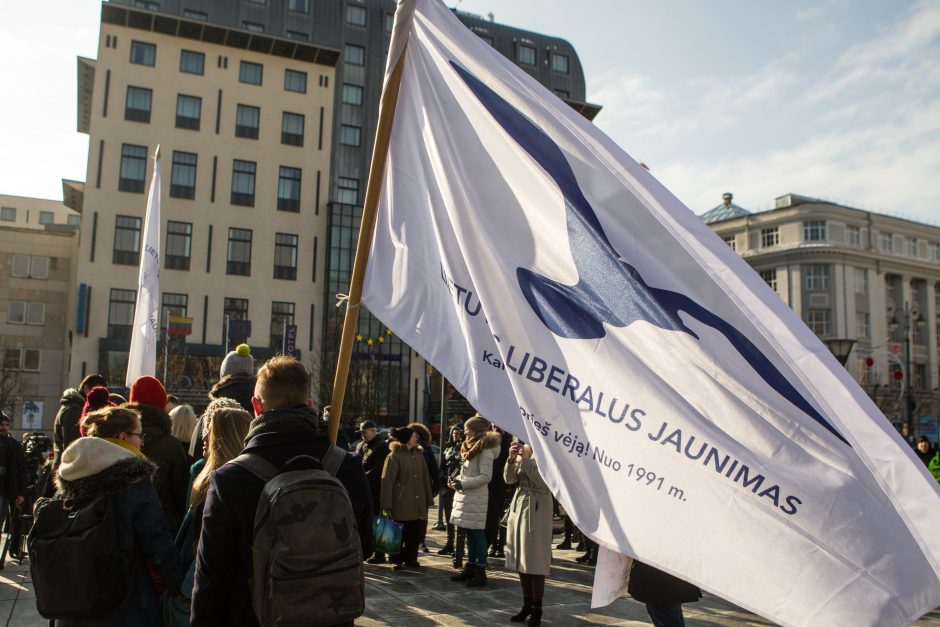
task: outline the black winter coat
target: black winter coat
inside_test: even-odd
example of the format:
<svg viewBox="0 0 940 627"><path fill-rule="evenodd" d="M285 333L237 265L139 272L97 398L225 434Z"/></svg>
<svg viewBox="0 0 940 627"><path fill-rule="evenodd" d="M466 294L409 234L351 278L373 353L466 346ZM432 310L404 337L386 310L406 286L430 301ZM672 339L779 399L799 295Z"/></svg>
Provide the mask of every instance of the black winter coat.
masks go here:
<svg viewBox="0 0 940 627"><path fill-rule="evenodd" d="M701 591L694 585L634 559L628 582L628 592L636 601L658 605L672 605L698 601L701 597Z"/></svg>
<svg viewBox="0 0 940 627"><path fill-rule="evenodd" d="M64 391L60 403L60 407L54 420L53 433L54 455L53 468L57 469L60 462L61 454L69 444L81 436L78 423L85 403L85 398L78 389L70 388Z"/></svg>
<svg viewBox="0 0 940 627"><path fill-rule="evenodd" d="M170 433L172 426L171 420L165 410L153 406L136 403L130 403L125 406L136 411L141 415L141 422L145 438L141 451L159 467L153 482L164 509L165 515L173 533L177 532L186 510L187 488L189 481L190 464L181 442Z"/></svg>
<svg viewBox="0 0 940 627"><path fill-rule="evenodd" d="M383 471L386 459L390 453L389 442L377 436L367 443L363 441L357 445L356 452L360 455L362 466L370 491L373 510L376 514L380 511L380 500Z"/></svg>
<svg viewBox="0 0 940 627"><path fill-rule="evenodd" d="M22 458L23 454L18 442L11 437L0 437L0 496L11 500L17 496L25 496L25 462ZM6 512L1 512L4 517Z"/></svg>
<svg viewBox="0 0 940 627"><path fill-rule="evenodd" d="M258 627L258 622L252 608L249 581L253 574L251 551L255 513L263 486L262 482L248 471L234 464L227 464L215 471L210 480L196 558L196 572L191 611L191 626L196 627ZM256 453L278 468L297 455L311 455L321 459L330 443L326 438L312 428L304 431L262 432L251 438L244 452ZM359 459L348 453L336 476L348 490L356 518L363 555L370 556L374 549L372 525L372 504L367 483Z"/></svg>
<svg viewBox="0 0 940 627"><path fill-rule="evenodd" d="M213 386L209 393L209 398L213 400L220 398L229 398L238 402L247 411L253 416L254 410L251 401L254 391L256 379L253 375L241 374L229 375L224 377Z"/></svg>

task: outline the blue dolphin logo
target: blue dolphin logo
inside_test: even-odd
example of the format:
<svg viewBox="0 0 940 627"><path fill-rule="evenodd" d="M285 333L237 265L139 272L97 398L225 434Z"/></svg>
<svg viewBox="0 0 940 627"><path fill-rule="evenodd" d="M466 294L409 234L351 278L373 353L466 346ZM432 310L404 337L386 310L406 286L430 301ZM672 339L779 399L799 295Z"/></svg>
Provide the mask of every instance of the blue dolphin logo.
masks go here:
<svg viewBox="0 0 940 627"><path fill-rule="evenodd" d="M680 319L680 311L720 332L764 381L785 398L845 444L850 444L799 392L761 351L745 336L728 322L682 294L648 285L636 269L621 258L610 243L590 204L584 196L573 172L562 151L542 130L468 71L451 61L452 67L499 124L545 171L556 183L563 194L570 251L580 279L575 285L567 285L525 268L517 268L517 279L527 302L545 326L557 336L569 339L597 339L605 336L604 323L621 328L638 321L644 321L663 329L683 332L699 339Z"/></svg>

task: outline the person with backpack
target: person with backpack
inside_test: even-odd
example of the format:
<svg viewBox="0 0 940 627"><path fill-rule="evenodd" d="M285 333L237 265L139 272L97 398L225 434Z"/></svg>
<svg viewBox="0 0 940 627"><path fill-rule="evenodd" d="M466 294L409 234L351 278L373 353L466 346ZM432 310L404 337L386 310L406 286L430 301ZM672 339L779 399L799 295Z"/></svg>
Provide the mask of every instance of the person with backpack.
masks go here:
<svg viewBox="0 0 940 627"><path fill-rule="evenodd" d="M373 545L371 497L359 459L329 443L311 406L309 375L303 364L291 357L277 355L259 369L252 403L255 414L246 437L246 447L241 455L210 475L196 557L195 583L192 600L191 626L214 627L320 625L350 625L364 610L363 554L371 554Z"/></svg>
<svg viewBox="0 0 940 627"><path fill-rule="evenodd" d="M176 539L176 545L180 553L182 565L189 567L181 585L180 596L168 596L164 602L164 619L167 627L184 627L190 624L190 608L194 582L196 542L200 534L204 507L209 485L209 479L212 473L226 463L238 456L244 447L244 439L248 431L251 415L232 399L222 398L211 401L203 416L202 423L207 431L205 437L201 438L206 444L206 456L193 464L195 476L188 497L189 508Z"/></svg>
<svg viewBox="0 0 940 627"><path fill-rule="evenodd" d="M189 480L189 470L190 464L180 441L172 435L172 421L165 409L167 394L161 382L152 376L141 376L133 382L130 389L129 403L124 406L140 414L145 436L142 449L145 455L157 465L158 471L154 479L154 484L163 505L166 517L174 534L178 531L181 520L186 510L186 491Z"/></svg>
<svg viewBox="0 0 940 627"><path fill-rule="evenodd" d="M423 448L419 444L420 439L417 431L408 427L401 427L391 431L393 440L389 446L391 452L386 459L382 474L381 493L381 505L383 513L387 511L394 520L403 524L401 552L391 557L396 569L420 567L417 560L418 548L423 541L427 530L428 509L433 499L430 481Z"/></svg>
<svg viewBox="0 0 940 627"><path fill-rule="evenodd" d="M157 467L141 453L142 431L139 415L125 408L109 407L86 415L84 422L88 436L74 441L63 453L55 480L59 496L40 505L28 541L31 571L39 611L45 618L55 618L57 627L93 626L98 627L122 626L159 627L163 625L155 574L168 592L175 595L182 577L178 555L152 480Z"/></svg>

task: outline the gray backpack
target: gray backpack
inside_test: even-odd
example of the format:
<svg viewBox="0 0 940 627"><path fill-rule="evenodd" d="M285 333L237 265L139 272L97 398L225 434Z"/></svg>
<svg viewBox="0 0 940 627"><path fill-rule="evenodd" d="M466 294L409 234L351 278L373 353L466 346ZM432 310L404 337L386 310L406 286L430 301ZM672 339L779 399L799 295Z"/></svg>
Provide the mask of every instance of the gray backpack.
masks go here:
<svg viewBox="0 0 940 627"><path fill-rule="evenodd" d="M364 613L364 581L361 546L355 517L347 490L335 476L346 454L342 449L332 445L321 461L306 455L290 459L280 471L258 455L243 453L232 461L265 482L256 510L252 545L253 579L251 583L253 608L262 627L286 627L314 625L330 625L351 621Z"/></svg>

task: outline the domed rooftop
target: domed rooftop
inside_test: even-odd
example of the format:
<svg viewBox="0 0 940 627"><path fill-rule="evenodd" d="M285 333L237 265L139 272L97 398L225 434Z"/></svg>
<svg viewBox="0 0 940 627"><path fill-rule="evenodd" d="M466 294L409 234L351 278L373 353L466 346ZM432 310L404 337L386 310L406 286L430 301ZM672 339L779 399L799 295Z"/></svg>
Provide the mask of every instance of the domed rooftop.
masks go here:
<svg viewBox="0 0 940 627"><path fill-rule="evenodd" d="M733 203L733 194L727 192L722 195L723 203L701 215L700 219L707 224L752 214L749 211Z"/></svg>

